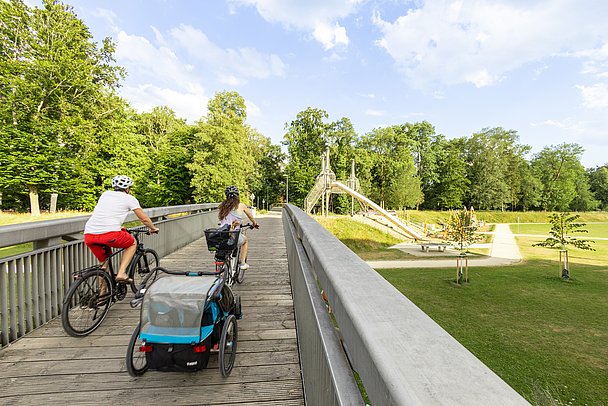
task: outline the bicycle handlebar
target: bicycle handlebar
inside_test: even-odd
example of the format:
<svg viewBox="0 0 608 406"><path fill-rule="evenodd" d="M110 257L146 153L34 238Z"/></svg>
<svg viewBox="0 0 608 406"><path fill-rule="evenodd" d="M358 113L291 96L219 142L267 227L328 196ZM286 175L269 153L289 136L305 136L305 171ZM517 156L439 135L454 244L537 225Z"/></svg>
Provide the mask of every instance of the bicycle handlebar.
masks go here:
<svg viewBox="0 0 608 406"><path fill-rule="evenodd" d="M132 234L145 233L146 235L150 235L151 234L150 230L146 227L138 227L134 228L130 228L126 231Z"/></svg>

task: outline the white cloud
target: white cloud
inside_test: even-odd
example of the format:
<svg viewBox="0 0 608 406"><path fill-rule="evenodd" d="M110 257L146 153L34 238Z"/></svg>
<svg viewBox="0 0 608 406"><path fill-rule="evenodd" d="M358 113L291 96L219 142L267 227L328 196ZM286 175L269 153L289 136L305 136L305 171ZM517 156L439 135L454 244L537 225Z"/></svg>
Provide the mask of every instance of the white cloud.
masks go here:
<svg viewBox="0 0 608 406"><path fill-rule="evenodd" d="M98 17L106 21L110 26L114 26L115 25L116 13L113 11L108 9L100 8L96 8L92 13L93 16Z"/></svg>
<svg viewBox="0 0 608 406"><path fill-rule="evenodd" d="M162 88L149 84L137 86L126 86L120 90L121 95L126 98L135 109L141 112L146 111L150 111L157 106L169 106L176 114L179 118L184 118L191 124L198 120L206 114L209 98L202 93L192 92L193 93L181 92L167 88Z"/></svg>
<svg viewBox="0 0 608 406"><path fill-rule="evenodd" d="M315 28L312 35L319 42L323 45L326 50L328 50L334 47L339 44L348 45L349 41L345 28L341 26L336 22L334 26L324 23L319 23Z"/></svg>
<svg viewBox="0 0 608 406"><path fill-rule="evenodd" d="M386 112L381 110L368 109L365 111L365 115L378 117L383 116L387 113Z"/></svg>
<svg viewBox="0 0 608 406"><path fill-rule="evenodd" d="M191 68L186 63L182 62L172 50L164 46L156 47L145 37L130 35L121 30L117 37L117 49L115 55L122 66L125 66L130 76L136 76L139 82L150 82L164 85L168 87L174 87L191 92L202 87L198 77L194 75Z"/></svg>
<svg viewBox="0 0 608 406"><path fill-rule="evenodd" d="M580 85L575 87L580 91L583 98L583 105L588 108L593 109L604 109L608 108L608 85L605 83L598 83L591 86L584 86Z"/></svg>
<svg viewBox="0 0 608 406"><path fill-rule="evenodd" d="M421 88L468 83L481 87L494 85L511 71L531 62L538 61L551 56L575 52L595 47L599 38L608 36L608 25L604 23L608 10L608 2L563 0L537 2L482 0L475 1L453 0L424 1L419 8L413 8L393 22L384 21L378 11L374 13L372 20L382 30L382 36L376 43L391 56L410 84Z"/></svg>
<svg viewBox="0 0 608 406"><path fill-rule="evenodd" d="M247 111L247 115L248 119L261 117L262 116L261 109L254 103L250 100L245 100L246 109Z"/></svg>
<svg viewBox="0 0 608 406"><path fill-rule="evenodd" d="M169 31L171 36L178 46L186 50L189 57L208 67L215 72L223 83L233 85L245 83L248 78L264 79L273 76L284 76L286 66L278 55L272 54L263 54L252 48L223 49L210 41L203 31L187 25L181 25Z"/></svg>
<svg viewBox="0 0 608 406"><path fill-rule="evenodd" d="M366 0L310 0L306 1L296 0L230 0L230 4L255 6L259 14L268 22L279 23L288 28L293 28L310 32L313 38L322 44L326 50L331 49L339 45L348 45L349 39L345 27L341 26L337 21L350 15L357 11L359 5Z"/></svg>
<svg viewBox="0 0 608 406"><path fill-rule="evenodd" d="M129 75L129 85L120 90L121 95L131 102L134 108L144 112L155 106L166 105L175 111L177 115L193 122L205 115L209 98L203 85L203 81L210 80L209 73L214 74L219 82L230 87L235 87L245 83L250 79L263 79L272 76L283 76L286 67L280 58L273 54L263 54L251 48L223 49L210 41L202 31L188 26L183 25L171 30L166 37L153 26L154 43L145 37L133 35L120 31L117 36L117 49L115 55L119 64L125 67ZM250 103L254 115L260 110L254 104Z"/></svg>

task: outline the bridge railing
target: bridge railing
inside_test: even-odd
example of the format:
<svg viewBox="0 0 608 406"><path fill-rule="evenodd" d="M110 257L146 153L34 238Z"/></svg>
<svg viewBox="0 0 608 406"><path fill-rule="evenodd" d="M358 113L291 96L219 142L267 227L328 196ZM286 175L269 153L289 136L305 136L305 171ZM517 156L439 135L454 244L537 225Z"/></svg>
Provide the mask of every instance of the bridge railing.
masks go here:
<svg viewBox="0 0 608 406"><path fill-rule="evenodd" d="M342 347L353 369L358 372L372 404L383 405L528 405L527 401L376 272L306 213L292 205L286 205L283 218L301 358L305 396L308 404L362 404L353 393L352 377L342 354ZM318 288L323 290L335 319L336 329L329 318ZM342 344L336 342L338 330Z"/></svg>
<svg viewBox="0 0 608 406"><path fill-rule="evenodd" d="M30 242L34 243L34 251L6 258L0 259L0 344L4 346L54 318L60 314L64 295L72 280L73 272L95 264L97 261L82 240L82 231L89 216L78 217L6 226L0 227L0 247L9 246ZM161 258L174 251L203 236L204 229L217 224L217 203L152 208L144 210L160 229L160 234L151 236L141 235L142 241L148 247L155 249ZM131 213L125 221L132 221L138 219Z"/></svg>

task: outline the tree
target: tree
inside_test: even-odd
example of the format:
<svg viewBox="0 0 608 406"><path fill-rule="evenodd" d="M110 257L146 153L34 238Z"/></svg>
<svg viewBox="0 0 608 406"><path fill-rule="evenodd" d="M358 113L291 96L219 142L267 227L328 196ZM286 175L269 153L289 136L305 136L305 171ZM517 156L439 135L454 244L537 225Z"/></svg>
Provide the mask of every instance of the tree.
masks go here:
<svg viewBox="0 0 608 406"><path fill-rule="evenodd" d="M584 229L585 223L577 223L576 220L581 216L572 214L565 212L553 213L548 216L548 220L551 225L550 236L544 241L532 245L534 246L547 247L547 248L558 249L566 253L565 267L560 270L560 276L565 279L569 279L569 268L567 252L567 247L570 246L584 250L589 250L596 251L590 245L593 241L571 237L570 234L577 233L587 233L588 231ZM561 263L561 254L560 261Z"/></svg>
<svg viewBox="0 0 608 406"><path fill-rule="evenodd" d="M520 209L521 208L524 212L532 208L537 208L541 206L542 196L542 183L536 176L531 166L528 162L524 162L519 168L520 183L518 200Z"/></svg>
<svg viewBox="0 0 608 406"><path fill-rule="evenodd" d="M412 124L407 123L403 125L404 131L410 139L414 141L412 148L412 153L416 170L416 175L420 180L420 184L422 195L418 200L425 200L432 195L433 186L440 181L438 171L441 164L438 155L438 151L435 147L438 139L443 139L443 137L435 135L435 129L428 121L424 121Z"/></svg>
<svg viewBox="0 0 608 406"><path fill-rule="evenodd" d="M524 153L525 148L518 144L518 136L515 130L506 130L498 128L485 129L475 134L465 142L466 160L469 164L468 177L470 181L468 204L481 209L504 209L512 200L517 183L512 172L512 167L517 158Z"/></svg>
<svg viewBox="0 0 608 406"><path fill-rule="evenodd" d="M420 180L417 176L412 151L415 141L411 140L403 130L402 125L383 128L378 128L362 137L357 148L368 151L371 167L368 172L370 173L370 189L366 192L372 200L379 202L389 208L414 207L421 202L423 196L421 191Z"/></svg>
<svg viewBox="0 0 608 406"><path fill-rule="evenodd" d="M577 191L576 180L584 171L580 158L583 152L583 148L577 144L564 144L542 148L544 149L534 156L531 163L535 177L539 179L542 185L541 205L544 210L552 210L565 211L569 209L571 203L576 196Z"/></svg>
<svg viewBox="0 0 608 406"><path fill-rule="evenodd" d="M255 156L252 152L254 148L254 132L246 123L246 109L244 99L236 92L219 92L208 103L208 116L199 122L197 132L194 136L194 150L193 161L186 165L191 172L192 178L193 196L195 201L202 202L222 201L224 197L224 188L230 185L237 185L241 191L241 200L248 201L250 188L249 184L250 180L255 178Z"/></svg>
<svg viewBox="0 0 608 406"><path fill-rule="evenodd" d="M258 171L258 180L252 190L255 195L260 197L260 201L264 206L268 207L275 202L279 201L279 197L283 195L284 190L283 185L283 179L282 166L285 160L285 155L281 150L280 146L272 144L268 138L263 137L260 149L262 156L257 163Z"/></svg>
<svg viewBox="0 0 608 406"><path fill-rule="evenodd" d="M476 233L478 226L476 218L473 210L469 210L465 207L461 210L454 210L450 211L450 216L446 225L445 233L448 240L458 246L461 251L478 240L479 238Z"/></svg>
<svg viewBox="0 0 608 406"><path fill-rule="evenodd" d="M0 13L2 17L0 27L0 68L3 78L0 84L0 189L13 191L25 188L29 191L32 213L37 214L39 205L38 196L40 192L68 190L70 183L64 180L74 178L80 166L81 148L86 136L80 129L93 119L100 105L115 88L123 72L121 68L112 65L113 61L114 44L107 38L100 48L91 41L92 37L87 27L76 16L71 7L51 0L43 0L43 8L29 8L20 0L0 3Z"/></svg>
<svg viewBox="0 0 608 406"><path fill-rule="evenodd" d="M458 139L447 141L444 137L439 137L432 143L437 162L436 168L435 181L428 185L425 195L425 207L435 209L453 209L463 206L463 202L470 182L467 177L467 165L462 156L462 149L463 139Z"/></svg>
<svg viewBox="0 0 608 406"><path fill-rule="evenodd" d="M141 137L142 144L141 148L146 151L147 161L144 170L135 181L136 190L141 203L146 206L161 206L185 204L191 202L193 189L191 185L192 177L186 166L192 159L193 152L192 147L195 132L195 128L186 124L184 120L176 117L174 112L167 107L155 107L151 112L139 114L136 118L136 131Z"/></svg>
<svg viewBox="0 0 608 406"><path fill-rule="evenodd" d="M290 203L302 206L305 198L314 184L315 180L321 169L321 155L329 145L329 131L331 124L323 122L328 118L328 113L322 109L308 107L307 109L298 113L295 119L286 127L287 132L284 136L283 145L287 146L289 160L286 170L289 180L289 199Z"/></svg>
<svg viewBox="0 0 608 406"><path fill-rule="evenodd" d="M588 170L590 189L596 199L599 200L602 209L604 210L608 209L608 164L603 166L594 168Z"/></svg>

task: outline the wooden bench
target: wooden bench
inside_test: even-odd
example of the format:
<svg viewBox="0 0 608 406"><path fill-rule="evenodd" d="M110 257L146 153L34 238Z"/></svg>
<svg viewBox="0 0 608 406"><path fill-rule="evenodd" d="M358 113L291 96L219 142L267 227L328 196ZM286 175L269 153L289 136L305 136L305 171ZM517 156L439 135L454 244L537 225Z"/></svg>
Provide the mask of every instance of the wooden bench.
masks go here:
<svg viewBox="0 0 608 406"><path fill-rule="evenodd" d="M439 252L444 252L448 245L449 244L441 243L421 243L421 248L423 252L428 252L430 248L435 247L436 247Z"/></svg>

